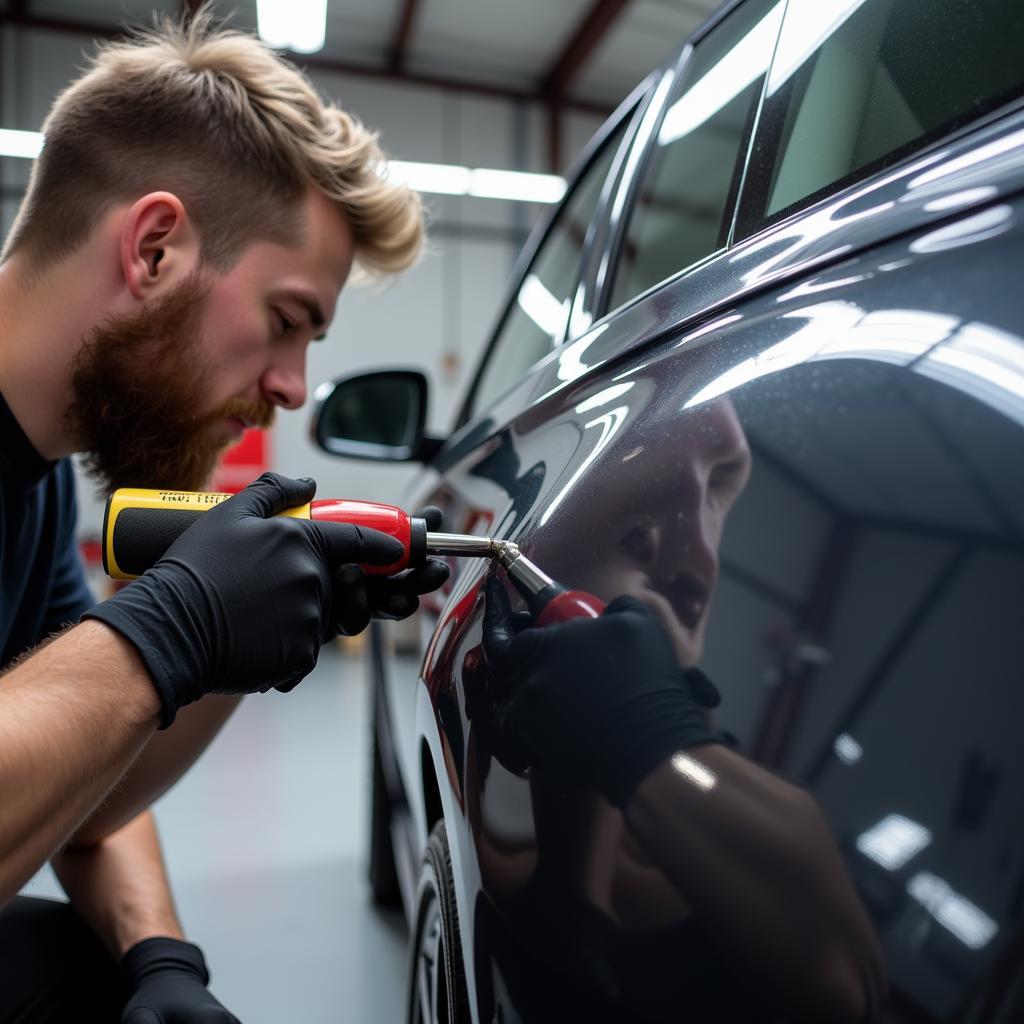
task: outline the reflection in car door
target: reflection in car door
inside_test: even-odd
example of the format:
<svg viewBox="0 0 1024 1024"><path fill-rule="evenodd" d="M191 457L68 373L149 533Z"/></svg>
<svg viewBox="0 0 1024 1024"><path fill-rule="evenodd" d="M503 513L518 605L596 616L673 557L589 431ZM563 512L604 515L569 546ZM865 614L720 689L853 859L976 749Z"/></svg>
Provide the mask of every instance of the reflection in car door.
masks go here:
<svg viewBox="0 0 1024 1024"><path fill-rule="evenodd" d="M677 338L616 369L615 380L582 381L515 419L448 473L445 492L464 506L491 508L530 556L562 581L608 600L625 591L650 602L662 616L683 664L701 664L724 692L719 722L737 736L740 752L803 782L821 804L886 949L896 1006L920 1007L940 1021L983 992L1012 946L1024 868L1024 841L1019 810L1024 768L1017 737L1021 694L1016 646L1024 603L1024 388L1024 323L1017 303L984 296L987 270L948 247L919 262L928 232L880 248L806 283L749 300L735 321L716 335ZM521 777L498 762L458 666L454 676L466 731L460 746L466 816L484 893L523 952L571 973L573 999L605 999L642 1019L671 1020L680 1005L754 1010L760 998L712 954L714 929L691 918L686 901L625 838L618 814L597 796ZM986 247L993 264L1013 265L1024 243L1019 202ZM510 959L483 972L522 1007L535 995L519 963ZM479 641L479 622L469 621L453 644L455 667ZM1016 377L986 375L986 361L1015 368ZM465 593L483 570L475 567L462 577Z"/></svg>

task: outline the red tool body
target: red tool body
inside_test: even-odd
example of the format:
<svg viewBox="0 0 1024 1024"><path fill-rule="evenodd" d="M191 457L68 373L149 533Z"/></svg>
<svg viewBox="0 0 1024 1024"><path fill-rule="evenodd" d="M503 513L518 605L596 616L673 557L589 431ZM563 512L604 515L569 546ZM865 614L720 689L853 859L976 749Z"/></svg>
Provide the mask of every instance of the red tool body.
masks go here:
<svg viewBox="0 0 1024 1024"><path fill-rule="evenodd" d="M516 545L506 542L498 542L499 550L497 555L517 590L522 594L533 617L535 625L541 627L576 618L598 618L606 606L600 599L584 591L568 589L554 580L521 553Z"/></svg>
<svg viewBox="0 0 1024 1024"><path fill-rule="evenodd" d="M412 516L397 507L379 503L354 499L323 499L310 502L309 519L316 521L327 521L347 523L373 529L394 537L401 542L405 550L402 558L388 566L362 565L367 574L390 576L410 567L421 565L426 557L428 533L425 521L421 518Z"/></svg>

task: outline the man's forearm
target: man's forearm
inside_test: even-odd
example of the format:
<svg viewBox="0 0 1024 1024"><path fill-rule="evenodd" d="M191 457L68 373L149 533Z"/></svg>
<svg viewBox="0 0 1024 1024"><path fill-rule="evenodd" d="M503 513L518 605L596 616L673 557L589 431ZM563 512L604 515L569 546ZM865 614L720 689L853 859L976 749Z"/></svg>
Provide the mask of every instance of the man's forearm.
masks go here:
<svg viewBox="0 0 1024 1024"><path fill-rule="evenodd" d="M192 766L243 699L237 696L208 695L201 700L182 709L178 714L172 727L156 733L113 791L77 830L71 840L73 846L95 844L134 818L166 792Z"/></svg>
<svg viewBox="0 0 1024 1024"><path fill-rule="evenodd" d="M78 827L129 767L158 725L159 701L135 648L118 634L96 621L79 625L16 666L0 679L0 907L11 897Z"/></svg>
<svg viewBox="0 0 1024 1024"><path fill-rule="evenodd" d="M626 826L744 972L774 992L795 1019L842 1021L869 1020L876 1013L885 987L884 962L876 934L854 890L822 814L810 796L724 747L703 745L662 764L642 782L626 807Z"/></svg>
<svg viewBox="0 0 1024 1024"><path fill-rule="evenodd" d="M117 959L139 941L157 936L183 938L172 899L152 814L147 811L94 845L68 847L51 859L54 870L74 907Z"/></svg>

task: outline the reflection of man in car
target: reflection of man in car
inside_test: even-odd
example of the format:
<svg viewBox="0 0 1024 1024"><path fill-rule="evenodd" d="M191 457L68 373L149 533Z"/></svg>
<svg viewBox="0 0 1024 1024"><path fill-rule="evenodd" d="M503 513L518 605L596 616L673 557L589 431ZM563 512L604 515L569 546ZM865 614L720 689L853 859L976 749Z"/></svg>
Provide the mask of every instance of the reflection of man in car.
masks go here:
<svg viewBox="0 0 1024 1024"><path fill-rule="evenodd" d="M730 738L711 724L708 710L719 702L716 688L694 667L700 658L724 521L750 475L750 453L732 403L722 401L693 410L682 433L646 456L664 462L663 472L645 473L664 493L622 488L622 505L608 516L618 540L600 560L580 559L580 571L566 582L612 600L601 618L517 631L507 592L495 577L488 580L484 646L496 689L495 720L509 751L533 768L533 777L597 790L622 817L607 809L595 817L592 841L598 845L626 823L614 871L622 875L623 851L631 847L672 886L658 898L680 904L697 919L753 994L798 1019L836 1021L872 1019L885 989L883 960L877 937L848 878L825 819L809 794L753 764L734 749ZM657 884L627 863L626 876L658 895ZM644 457L643 447L623 457Z"/></svg>
<svg viewBox="0 0 1024 1024"><path fill-rule="evenodd" d="M643 467L644 488L621 486L617 506L605 510L606 519L614 524L613 541L604 548L600 559L580 557L580 572L572 577L572 585L607 598L628 593L654 608L668 630L680 664L691 668L701 657L710 602L718 571L718 552L726 518L750 476L751 457L744 433L731 401L724 399L696 408L688 416L686 429L673 436L670 444L645 446L623 453L628 461L655 460L656 467ZM656 481L657 493L652 493L650 481Z"/></svg>

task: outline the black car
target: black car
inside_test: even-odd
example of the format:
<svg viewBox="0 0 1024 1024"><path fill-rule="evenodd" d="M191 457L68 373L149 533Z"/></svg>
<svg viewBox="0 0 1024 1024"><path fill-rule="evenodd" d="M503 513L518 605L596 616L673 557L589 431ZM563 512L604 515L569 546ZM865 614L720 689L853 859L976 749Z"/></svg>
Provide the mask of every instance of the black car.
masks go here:
<svg viewBox="0 0 1024 1024"><path fill-rule="evenodd" d="M509 538L557 580L607 600L627 592L658 610L682 666L700 666L724 696L714 715L750 763L800 784L820 808L885 960L884 974L833 1011L814 1000L823 965L806 957L807 999L779 994L744 954L746 921L693 910L706 879L670 883L599 795L511 765L495 751L480 651L484 562L456 559L447 593L425 602L414 628L381 622L373 630L375 685L371 880L376 899L403 904L411 929L410 1022L714 1021L863 1018L884 997L884 1021L1024 1021L1024 330L1024 5L1012 0L747 0L728 5L624 103L585 152L562 204L532 239L451 437L424 437L425 382L416 372L345 379L320 395L319 440L337 453L426 463L406 506L441 505L448 530ZM769 942L781 951L794 940L784 914Z"/></svg>

